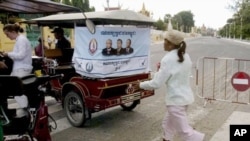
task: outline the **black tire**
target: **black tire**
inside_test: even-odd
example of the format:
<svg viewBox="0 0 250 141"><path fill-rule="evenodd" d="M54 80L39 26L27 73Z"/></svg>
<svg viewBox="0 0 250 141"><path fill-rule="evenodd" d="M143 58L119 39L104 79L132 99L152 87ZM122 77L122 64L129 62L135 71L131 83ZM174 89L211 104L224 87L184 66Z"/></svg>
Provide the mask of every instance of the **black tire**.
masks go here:
<svg viewBox="0 0 250 141"><path fill-rule="evenodd" d="M130 111L134 109L140 102L140 100L135 100L135 101L123 104L119 105L123 108L124 111Z"/></svg>
<svg viewBox="0 0 250 141"><path fill-rule="evenodd" d="M66 94L64 101L64 109L68 120L71 124L72 126L76 127L80 127L84 126L85 123L87 119L90 119L91 115L88 110L85 106L85 103L81 96L76 93L77 92L71 91L70 92Z"/></svg>

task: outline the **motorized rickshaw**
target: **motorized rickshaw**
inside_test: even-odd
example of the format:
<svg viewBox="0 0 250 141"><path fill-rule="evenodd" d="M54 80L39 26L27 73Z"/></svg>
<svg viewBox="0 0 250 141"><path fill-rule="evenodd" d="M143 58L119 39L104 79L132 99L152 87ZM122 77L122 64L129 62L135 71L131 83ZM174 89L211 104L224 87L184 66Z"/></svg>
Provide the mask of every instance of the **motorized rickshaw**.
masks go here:
<svg viewBox="0 0 250 141"><path fill-rule="evenodd" d="M135 82L148 80L151 78L150 73L150 61L149 57L150 37L150 29L154 21L148 17L130 10L116 10L112 11L92 12L80 13L60 14L47 16L26 21L29 24L36 24L40 26L59 26L65 28L69 27L74 28L74 40L75 44L72 56L72 63L61 65L51 59L47 59L46 72L50 74L64 73L66 78L70 71L70 77L62 83L58 81L51 83L52 88L60 92L63 107L66 114L67 118L72 125L78 127L83 126L87 120L91 119L91 114L102 110L116 106L121 106L125 110L129 111L135 108L139 104L141 99L154 95L154 91L144 90L137 90L133 87ZM123 43L122 47L123 53L116 53L117 49L118 39ZM126 52L125 43L133 45L129 48L134 51ZM113 41L112 48L106 47L109 43L106 41Z"/></svg>
<svg viewBox="0 0 250 141"><path fill-rule="evenodd" d="M44 83L52 79L61 78L61 75L56 75L52 76L46 75L39 77L37 77L33 74L21 78L14 76L9 75L12 70L12 66L13 62L9 57L5 57L0 54L0 61L3 61L9 67L6 69L0 69L0 89L1 93L0 98L0 141L51 141L49 120L48 108L45 102L44 93ZM0 11L1 15L6 13L7 19L1 17L1 23L5 24L9 23L9 19L10 15L27 14L54 14L60 12L77 12L80 10L78 8L54 2L50 1L38 0L0 0ZM16 112L20 109L14 108L8 106L8 99L12 99L18 95L23 95L23 94L27 95L29 106L24 110L27 111L27 115L21 116L16 116Z"/></svg>

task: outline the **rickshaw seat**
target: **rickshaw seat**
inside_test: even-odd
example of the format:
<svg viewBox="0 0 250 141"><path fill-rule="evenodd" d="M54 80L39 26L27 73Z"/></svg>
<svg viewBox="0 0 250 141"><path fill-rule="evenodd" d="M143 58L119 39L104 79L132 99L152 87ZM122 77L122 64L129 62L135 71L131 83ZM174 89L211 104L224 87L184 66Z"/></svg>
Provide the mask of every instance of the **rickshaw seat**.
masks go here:
<svg viewBox="0 0 250 141"><path fill-rule="evenodd" d="M57 59L61 65L62 64L72 62L72 58L74 50L73 48L68 48L64 49L49 49L45 50L44 54L45 56L45 57L53 59Z"/></svg>
<svg viewBox="0 0 250 141"><path fill-rule="evenodd" d="M67 49L62 49L62 56L63 54L62 62L67 63L72 62L72 60L74 49L72 48L65 48Z"/></svg>
<svg viewBox="0 0 250 141"><path fill-rule="evenodd" d="M62 56L62 50L60 49L48 49L44 50L44 53L45 57L49 58L53 58L54 59Z"/></svg>

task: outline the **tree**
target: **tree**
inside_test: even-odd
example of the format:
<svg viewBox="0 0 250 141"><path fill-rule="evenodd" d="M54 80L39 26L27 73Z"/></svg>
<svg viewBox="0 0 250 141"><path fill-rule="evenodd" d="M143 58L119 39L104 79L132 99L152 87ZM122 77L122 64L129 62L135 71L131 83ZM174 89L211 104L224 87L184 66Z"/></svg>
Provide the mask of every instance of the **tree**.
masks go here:
<svg viewBox="0 0 250 141"><path fill-rule="evenodd" d="M231 0L232 2L232 4L228 5L228 9L233 11L234 12L233 19L234 19L235 33L236 38L245 39L249 39L250 37L250 32L249 34L250 28L250 16L249 18L250 12L250 0ZM224 34L226 33L222 31L220 33ZM223 30L225 30L225 28L220 29Z"/></svg>
<svg viewBox="0 0 250 141"><path fill-rule="evenodd" d="M180 27L183 32L190 32L192 27L194 26L194 24L193 15L191 11L182 11L180 12L175 15L174 16L173 18L177 25L177 27Z"/></svg>
<svg viewBox="0 0 250 141"><path fill-rule="evenodd" d="M174 15L174 17L172 19L172 24L174 29L180 30L181 25L183 25L183 23L181 15Z"/></svg>
<svg viewBox="0 0 250 141"><path fill-rule="evenodd" d="M60 0L50 0L52 1L60 3L62 1Z"/></svg>
<svg viewBox="0 0 250 141"><path fill-rule="evenodd" d="M84 12L95 11L95 8L93 7L90 8L89 5L89 0L71 0L72 4L72 6L78 7L80 9Z"/></svg>
<svg viewBox="0 0 250 141"><path fill-rule="evenodd" d="M89 7L89 0L52 0L52 1L60 3L62 2L64 4L76 7L80 9L81 11L86 12L95 11L95 8L93 7Z"/></svg>
<svg viewBox="0 0 250 141"><path fill-rule="evenodd" d="M168 24L168 19L171 18L171 22L172 22L173 29L182 30L184 32L191 32L191 29L194 25L193 15L191 11L182 11L172 17L171 14L165 14L164 19L162 20L160 19L153 25L157 28L155 29L162 30L166 30L166 24Z"/></svg>
<svg viewBox="0 0 250 141"><path fill-rule="evenodd" d="M159 18L154 24L154 26L156 29L157 30L164 30L165 32L166 28L166 25L163 20Z"/></svg>
<svg viewBox="0 0 250 141"><path fill-rule="evenodd" d="M62 2L67 5L72 5L70 0L63 0Z"/></svg>
<svg viewBox="0 0 250 141"><path fill-rule="evenodd" d="M165 14L164 18L164 22L168 23L168 19L173 17L170 15L172 14Z"/></svg>

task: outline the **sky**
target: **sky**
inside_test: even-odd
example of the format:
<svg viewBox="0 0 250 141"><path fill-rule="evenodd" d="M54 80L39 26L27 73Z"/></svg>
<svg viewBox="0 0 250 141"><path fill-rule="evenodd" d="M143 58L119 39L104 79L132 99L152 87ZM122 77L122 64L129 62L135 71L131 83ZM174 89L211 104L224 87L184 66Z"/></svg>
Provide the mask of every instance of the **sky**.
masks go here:
<svg viewBox="0 0 250 141"><path fill-rule="evenodd" d="M160 17L162 20L165 14L170 14L173 16L178 13L182 11L190 11L192 12L194 16L195 26L200 27L203 25L210 28L218 29L222 27L227 23L227 19L232 18L233 12L229 9L227 7L231 2L231 0L109 0L109 8L110 7L117 7L120 2L122 9L127 9L132 10L137 12L141 10L142 8L143 3L145 4L145 8L149 11L153 13L152 16L154 20L158 20ZM108 0L89 0L90 7L95 7L96 11L104 11L104 7L107 7L107 2Z"/></svg>

